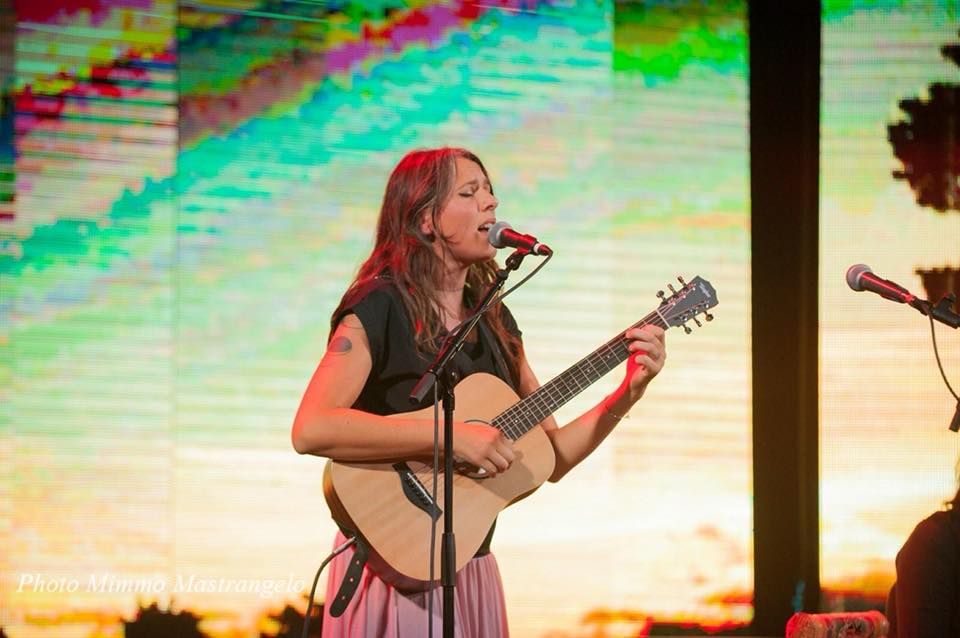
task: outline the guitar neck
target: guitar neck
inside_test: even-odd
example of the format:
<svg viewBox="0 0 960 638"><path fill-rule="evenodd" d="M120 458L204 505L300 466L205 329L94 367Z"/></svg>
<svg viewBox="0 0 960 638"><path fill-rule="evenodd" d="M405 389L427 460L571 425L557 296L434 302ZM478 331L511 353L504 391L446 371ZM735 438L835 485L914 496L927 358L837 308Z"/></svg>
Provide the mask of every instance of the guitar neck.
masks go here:
<svg viewBox="0 0 960 638"><path fill-rule="evenodd" d="M659 311L655 310L643 319L622 332L573 365L530 395L512 406L493 419L492 424L513 440L517 440L532 428L628 358L630 354L628 347L629 342L624 333L633 328L648 325L656 325L666 329L669 325Z"/></svg>

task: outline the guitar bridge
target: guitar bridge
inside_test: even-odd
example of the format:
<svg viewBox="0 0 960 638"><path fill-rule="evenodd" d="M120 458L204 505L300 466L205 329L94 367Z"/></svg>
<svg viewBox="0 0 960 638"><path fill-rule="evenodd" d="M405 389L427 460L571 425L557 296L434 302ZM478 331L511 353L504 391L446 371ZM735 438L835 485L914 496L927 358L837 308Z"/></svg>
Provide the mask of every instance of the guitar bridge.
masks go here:
<svg viewBox="0 0 960 638"><path fill-rule="evenodd" d="M420 481L405 462L399 462L392 465L393 468L399 475L403 492L409 502L419 509L430 515L433 521L437 521L442 515L442 511L435 503L430 493Z"/></svg>

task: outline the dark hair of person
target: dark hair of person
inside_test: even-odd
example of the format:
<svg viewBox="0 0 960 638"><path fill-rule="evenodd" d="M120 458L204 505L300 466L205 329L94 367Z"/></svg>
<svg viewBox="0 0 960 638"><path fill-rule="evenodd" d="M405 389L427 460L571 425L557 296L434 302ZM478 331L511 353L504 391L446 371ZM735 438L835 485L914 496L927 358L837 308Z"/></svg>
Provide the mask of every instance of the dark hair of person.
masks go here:
<svg viewBox="0 0 960 638"><path fill-rule="evenodd" d="M416 349L423 354L435 354L444 328L436 303L443 285L443 263L434 250L437 236L422 233L421 224L424 213L430 213L434 228L439 228L438 220L440 212L454 190L457 158L464 158L476 163L489 181L489 175L477 156L463 148L440 148L413 151L404 156L392 172L386 187L377 224L374 248L341 300L331 319L331 336L344 310L353 305L376 278L391 277L399 291L406 311L415 329ZM504 324L502 306L496 305L485 314L488 324L498 339L514 381L518 381L522 347L519 338L508 331ZM498 266L494 259L469 266L463 295L468 308L473 307L494 279Z"/></svg>
<svg viewBox="0 0 960 638"><path fill-rule="evenodd" d="M946 509L956 510L960 511L960 489L959 488L951 500L945 502Z"/></svg>

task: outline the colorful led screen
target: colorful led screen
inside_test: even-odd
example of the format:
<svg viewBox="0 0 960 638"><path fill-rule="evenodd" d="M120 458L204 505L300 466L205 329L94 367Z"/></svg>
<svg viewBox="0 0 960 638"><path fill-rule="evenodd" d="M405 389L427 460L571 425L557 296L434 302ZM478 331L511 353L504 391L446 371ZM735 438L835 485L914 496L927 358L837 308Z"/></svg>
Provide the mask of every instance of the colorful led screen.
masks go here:
<svg viewBox="0 0 960 638"><path fill-rule="evenodd" d="M582 636L665 627L731 628L748 624L753 613L747 63L746 12L743 2L439 1L80 0L19 3L3 48L15 52L5 85L0 157L0 238L2 387L0 458L0 623L11 638L116 636L153 623L170 623L213 637L292 635L315 569L331 549L335 530L321 493L322 458L297 456L290 445L290 425L310 375L325 350L330 314L372 243L375 219L390 168L411 148L450 145L468 147L485 160L500 200L499 217L551 244L556 254L546 268L509 299L535 373L545 382L657 306L656 291L698 275L714 283L720 302L709 325L669 332L670 363L632 413L586 463L501 515L493 545L504 579L511 632L517 636ZM618 384L619 370L585 391L557 413L562 424L593 405Z"/></svg>

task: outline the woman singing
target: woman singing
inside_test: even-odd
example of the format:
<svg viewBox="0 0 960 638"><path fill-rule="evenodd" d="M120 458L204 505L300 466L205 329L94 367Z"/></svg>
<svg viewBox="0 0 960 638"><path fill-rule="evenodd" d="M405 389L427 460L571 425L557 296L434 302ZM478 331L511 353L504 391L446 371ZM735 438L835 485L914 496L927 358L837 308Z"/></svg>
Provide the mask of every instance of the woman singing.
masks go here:
<svg viewBox="0 0 960 638"><path fill-rule="evenodd" d="M432 458L435 428L432 420L385 416L412 411L408 394L431 362L443 337L469 315L495 277L495 248L488 242L487 231L496 220L497 201L486 168L474 154L456 147L409 152L389 177L378 221L375 245L333 314L327 350L308 385L292 427L292 440L295 451L347 462ZM630 353L623 382L602 402L561 428L551 416L540 424L548 436L557 460L550 481L557 481L592 452L639 399L665 363L664 331L656 326L627 330ZM324 638L347 636L421 638L427 635L427 596L434 596L434 615L439 618L442 595L439 586L428 592L404 593L380 578L369 566L364 567L357 589L342 615L331 618L329 608L352 558L349 550L331 562L323 623ZM523 352L521 333L508 309L500 303L489 310L453 362L461 379L476 372L495 374L525 398L540 386ZM503 589L496 561L489 549L493 528L476 554L456 575L456 635L467 638L508 636ZM457 457L494 475L508 469L515 458L512 441L491 425L456 422L452 447Z"/></svg>

